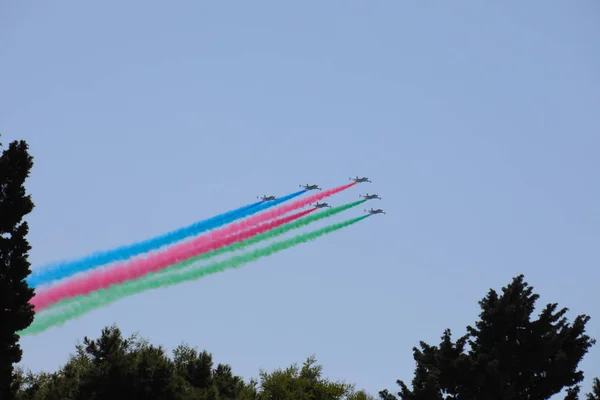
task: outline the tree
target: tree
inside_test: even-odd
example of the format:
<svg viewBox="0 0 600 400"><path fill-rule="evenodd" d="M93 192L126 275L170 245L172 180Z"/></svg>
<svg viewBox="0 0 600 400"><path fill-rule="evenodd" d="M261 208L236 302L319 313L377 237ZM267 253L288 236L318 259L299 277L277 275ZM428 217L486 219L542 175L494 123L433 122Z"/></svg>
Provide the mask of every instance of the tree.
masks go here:
<svg viewBox="0 0 600 400"><path fill-rule="evenodd" d="M595 377L593 385L592 392L587 395L587 400L600 400L600 379L596 378Z"/></svg>
<svg viewBox="0 0 600 400"><path fill-rule="evenodd" d="M17 332L29 326L33 320L34 313L33 308L29 303L34 293L25 280L30 273L30 264L28 260L28 253L30 246L26 238L28 231L28 224L22 219L33 210L34 205L24 186L33 165L33 160L28 151L28 144L24 141L13 141L0 157L0 399L14 399L20 381L14 377L14 364L20 362L22 355L22 351L18 343L19 338Z"/></svg>
<svg viewBox="0 0 600 400"><path fill-rule="evenodd" d="M184 343L175 349L173 359L167 356L163 349L152 345L134 335L126 339L116 326L104 328L98 339L84 338L83 343L76 347L77 351L59 371L51 374L19 374L19 380L23 383L18 395L18 400L97 400L127 398L147 400L230 400L234 399L247 400L255 399L256 392L252 385L246 385L240 377L234 375L228 365L220 364L213 370L212 355L204 351L199 352Z"/></svg>
<svg viewBox="0 0 600 400"><path fill-rule="evenodd" d="M233 375L231 367L225 364L219 364L213 370L213 362L212 355L205 351L200 352L186 344L182 344L173 351L174 355L174 365L179 376L183 378L187 385L189 385L186 391L189 398L224 399L254 399L256 392L254 388L255 384L252 382L248 385L244 383L241 377Z"/></svg>
<svg viewBox="0 0 600 400"><path fill-rule="evenodd" d="M576 368L595 340L585 334L585 326L589 320L588 316L579 314L571 325L565 316L568 310L564 308L557 310L558 304L547 304L536 320L531 318L538 297L520 274L499 295L493 290L479 303L482 311L474 327L468 326L466 334L453 343L449 328L444 332L439 347L420 342L421 349L414 348L415 371L411 389L401 380L396 381L402 390L397 394L403 400L499 399L547 399L566 388L567 394L565 399L576 400L579 392L579 383L584 379L583 372ZM382 400L391 400L397 398L385 390L379 393Z"/></svg>
<svg viewBox="0 0 600 400"><path fill-rule="evenodd" d="M155 347L134 335L125 339L116 325L104 329L98 339L92 340L86 337L66 364L56 372L35 374L18 371L18 379L22 384L16 400L110 400L124 398L148 400L158 399L173 400L368 400L375 400L363 391L355 392L353 385L341 382L333 382L322 376L322 366L317 365L314 357L308 358L300 369L296 364L284 370L278 369L271 373L260 371L260 385L255 379L245 384L241 377L234 375L229 365L219 364L214 368L212 355L205 351L200 352L186 344L181 344L174 350L172 359L166 356L160 347Z"/></svg>
<svg viewBox="0 0 600 400"><path fill-rule="evenodd" d="M333 382L327 379L322 376L322 366L316 364L316 357L309 357L300 368L295 364L284 370L278 369L270 373L263 371L260 372L260 384L261 390L258 394L257 400L340 400L344 399L351 400L368 400L372 398L363 392L354 392L353 385L341 382Z"/></svg>

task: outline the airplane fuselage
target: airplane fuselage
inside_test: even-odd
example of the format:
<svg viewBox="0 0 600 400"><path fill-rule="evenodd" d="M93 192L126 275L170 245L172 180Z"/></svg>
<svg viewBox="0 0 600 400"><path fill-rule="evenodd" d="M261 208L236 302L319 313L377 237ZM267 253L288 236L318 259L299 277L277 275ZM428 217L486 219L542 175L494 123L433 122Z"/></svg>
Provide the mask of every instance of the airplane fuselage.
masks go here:
<svg viewBox="0 0 600 400"><path fill-rule="evenodd" d="M317 186L319 185L308 185L309 184L302 186L301 184L300 187L302 187L307 190L322 190Z"/></svg>
<svg viewBox="0 0 600 400"><path fill-rule="evenodd" d="M349 178L352 180L357 183L368 182L372 182L366 177L362 177L364 178L355 177L357 178Z"/></svg>
<svg viewBox="0 0 600 400"><path fill-rule="evenodd" d="M360 196L362 197L366 200L373 199L382 199L377 195L375 194L371 195L365 194L367 195Z"/></svg>

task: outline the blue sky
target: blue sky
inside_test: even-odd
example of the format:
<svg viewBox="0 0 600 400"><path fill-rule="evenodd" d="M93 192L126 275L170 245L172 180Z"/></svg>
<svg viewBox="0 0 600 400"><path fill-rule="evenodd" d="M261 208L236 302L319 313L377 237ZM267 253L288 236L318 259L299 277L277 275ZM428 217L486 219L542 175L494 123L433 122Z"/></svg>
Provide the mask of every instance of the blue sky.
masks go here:
<svg viewBox="0 0 600 400"><path fill-rule="evenodd" d="M436 343L446 327L459 334L478 316L478 301L491 287L499 289L521 272L542 296L541 302L554 302L593 317L587 331L600 338L598 243L600 236L600 146L599 5L595 2L435 2L275 2L128 1L4 2L0 7L0 115L2 140L27 139L36 162L28 187L37 205L30 219L33 266L144 239L255 200L256 195L290 193L306 182L331 187L348 182L348 176L365 175L374 180L328 200L337 206L367 191L379 193L384 199L367 205L384 207L389 214L370 218L352 227L237 270L132 297L36 336L22 339L25 366L34 370L58 368L84 335L96 337L103 326L116 322L127 335L135 332L170 349L184 341L208 350L247 379L262 369L281 368L315 353L328 376L352 382L374 393L382 388L396 389L395 379L413 379L412 347L420 340ZM600 346L596 346L582 364L588 379L600 375ZM362 207L335 217L339 220L361 214Z"/></svg>

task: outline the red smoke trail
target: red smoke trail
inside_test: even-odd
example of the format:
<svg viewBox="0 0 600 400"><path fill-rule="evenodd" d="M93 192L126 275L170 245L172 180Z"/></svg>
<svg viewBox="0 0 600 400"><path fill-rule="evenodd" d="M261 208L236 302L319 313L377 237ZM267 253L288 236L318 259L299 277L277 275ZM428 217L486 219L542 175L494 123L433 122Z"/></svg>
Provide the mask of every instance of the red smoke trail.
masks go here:
<svg viewBox="0 0 600 400"><path fill-rule="evenodd" d="M266 211L197 238L189 242L178 245L159 253L151 254L147 257L120 264L105 270L95 270L81 277L70 280L64 283L38 292L31 301L36 313L59 301L79 295L84 295L94 291L140 277L151 272L156 272L168 266L186 259L212 250L215 243L219 243L227 236L236 232L273 219L337 193L356 185L356 181L349 184L321 192L271 210ZM290 216L288 222L307 214L311 209L306 212L302 212Z"/></svg>
<svg viewBox="0 0 600 400"><path fill-rule="evenodd" d="M203 243L187 248L176 248L142 259L119 265L103 271L94 271L83 277L70 280L60 285L41 291L32 298L31 303L34 307L35 312L39 312L57 302L73 297L86 294L144 276L149 273L155 272L182 261L250 238L259 234L263 233L300 218L316 210L316 207L292 215L258 225L234 234L226 235L222 234L217 237L214 233L203 237ZM228 230L232 233L236 231L232 229Z"/></svg>

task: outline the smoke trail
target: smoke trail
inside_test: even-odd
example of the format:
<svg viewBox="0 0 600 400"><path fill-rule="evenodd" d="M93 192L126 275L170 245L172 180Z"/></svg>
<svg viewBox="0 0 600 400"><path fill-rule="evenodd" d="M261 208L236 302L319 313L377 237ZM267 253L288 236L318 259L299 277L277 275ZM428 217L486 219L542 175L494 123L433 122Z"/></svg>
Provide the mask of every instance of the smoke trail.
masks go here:
<svg viewBox="0 0 600 400"><path fill-rule="evenodd" d="M35 288L41 285L50 283L73 275L77 273L86 271L105 264L128 259L135 256L176 242L214 228L224 225L233 221L256 213L282 203L306 192L306 190L302 190L272 201L255 203L210 218L150 239L145 240L111 250L98 252L82 258L48 265L36 270L26 279L30 287Z"/></svg>
<svg viewBox="0 0 600 400"><path fill-rule="evenodd" d="M199 244L179 251L170 249L161 254L156 254L146 258L135 260L127 264L123 264L107 270L96 270L85 276L67 281L63 284L40 291L34 296L30 302L34 307L35 312L39 312L54 304L66 299L86 294L131 280L139 278L151 273L163 270L167 267L182 261L217 249L221 247L230 245L236 242L245 240L262 233L298 219L315 211L316 207L275 220L241 232L235 235L217 235L213 241L209 236ZM238 231L233 227L227 227L232 233Z"/></svg>
<svg viewBox="0 0 600 400"><path fill-rule="evenodd" d="M353 183L345 185L322 192L294 202L290 205L281 207L273 211L268 211L249 218L243 222L245 226L251 226L269 220L276 218L289 212L342 191L357 184L354 181ZM212 224L211 229L219 226L238 218L255 213L263 209L269 208L307 191L303 190L276 200L260 204L253 207L244 213L238 213L229 219L223 218ZM71 265L71 266L55 272L52 281L60 279L75 273L85 271L96 266L93 264L81 267L77 265ZM101 275L97 279L102 279L102 287L108 286L107 275ZM86 277L82 277L79 281L86 279ZM100 271L101 274L106 272ZM55 290L53 288L48 290Z"/></svg>
<svg viewBox="0 0 600 400"><path fill-rule="evenodd" d="M201 261L215 257L229 252L240 251L250 246L282 235L292 230L300 228L322 219L330 217L366 202L366 200L359 200L321 212L315 215L306 217L286 224L277 228L272 229L265 233L259 234L242 241L242 238L245 232L241 232L228 238L233 244L219 248L215 250L173 265L158 272L151 273L137 280L137 282L150 281L165 274L180 270ZM100 290L87 296L79 296L58 302L45 309L44 312L64 307L68 307L104 291ZM249 229L257 234L263 225ZM118 287L114 286L107 290L118 290ZM287 218L282 218L276 221L283 220ZM125 284L117 286L127 285Z"/></svg>
<svg viewBox="0 0 600 400"><path fill-rule="evenodd" d="M77 301L73 299L71 304L63 306L59 311L40 316L26 329L17 334L24 335L39 333L55 325L60 325L71 319L75 318L92 310L103 307L121 298L133 295L147 290L171 286L186 281L196 280L208 275L234 268L238 268L245 264L273 254L293 246L313 240L319 237L351 225L370 216L366 215L330 225L315 231L293 237L253 251L239 255L223 261L213 263L201 268L194 268L178 274L169 274L159 279L150 280L146 278L128 282L124 284L95 292Z"/></svg>
<svg viewBox="0 0 600 400"><path fill-rule="evenodd" d="M292 230L298 229L325 218L331 217L365 202L367 200L361 200L323 211L315 215L306 217L293 222L288 223L280 227L270 229L265 233L253 235L249 238L245 238L245 232L241 232L228 238L232 244L224 246L210 252L189 259L185 261L171 266L158 272L149 274L145 277L140 279L150 279L182 269L195 263L221 255L230 252L239 251L253 245L282 235ZM260 228L261 226L253 228L249 230L253 231ZM66 302L61 302L57 304L62 304Z"/></svg>
<svg viewBox="0 0 600 400"><path fill-rule="evenodd" d="M192 257L196 259L202 254L241 241L248 239L258 234L278 227L286 223L291 222L315 210L311 209L300 213L264 224L252 229L244 231L237 235L220 237L213 241L208 240L200 241L200 245L186 248L187 243L177 247L183 247L183 251L170 249L161 254L155 255L107 270L94 271L86 276L68 281L62 284L37 293L30 302L34 307L36 312L40 312L51 305L66 299L85 294L141 277L147 274L162 270L167 267ZM304 224L333 215L362 203L364 199L353 203L330 209L307 220ZM228 231L235 232L235 229L227 227L223 233ZM241 223L235 225L245 225Z"/></svg>

